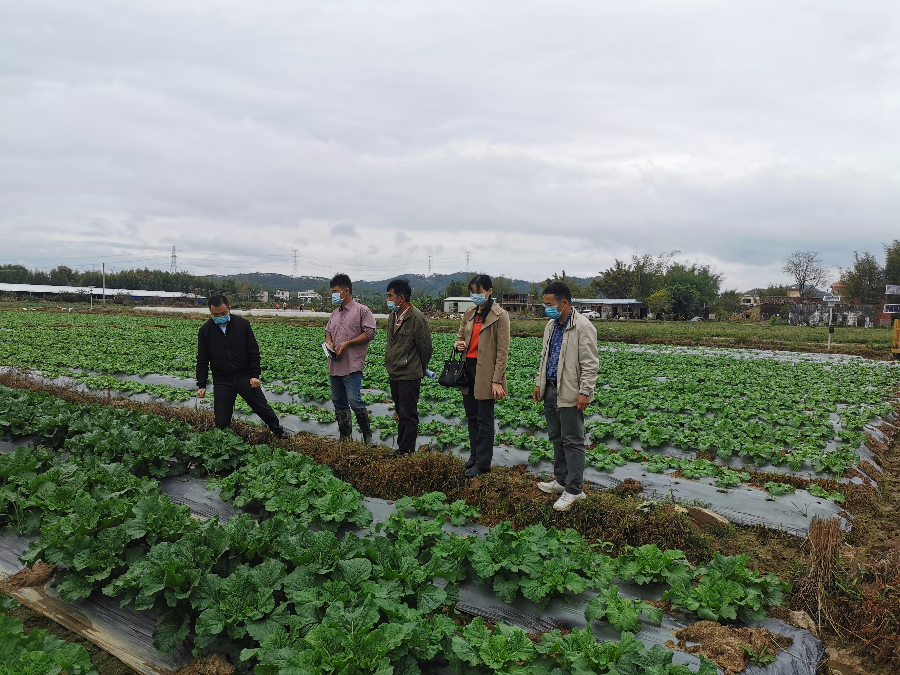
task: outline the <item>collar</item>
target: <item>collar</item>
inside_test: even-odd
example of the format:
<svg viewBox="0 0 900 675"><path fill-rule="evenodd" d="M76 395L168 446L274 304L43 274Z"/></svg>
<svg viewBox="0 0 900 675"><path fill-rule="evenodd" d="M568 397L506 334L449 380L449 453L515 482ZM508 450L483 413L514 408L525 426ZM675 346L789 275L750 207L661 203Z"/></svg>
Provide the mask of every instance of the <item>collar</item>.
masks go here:
<svg viewBox="0 0 900 675"><path fill-rule="evenodd" d="M344 305L345 304L340 305L338 311L347 311L356 301L351 297L350 301Z"/></svg>

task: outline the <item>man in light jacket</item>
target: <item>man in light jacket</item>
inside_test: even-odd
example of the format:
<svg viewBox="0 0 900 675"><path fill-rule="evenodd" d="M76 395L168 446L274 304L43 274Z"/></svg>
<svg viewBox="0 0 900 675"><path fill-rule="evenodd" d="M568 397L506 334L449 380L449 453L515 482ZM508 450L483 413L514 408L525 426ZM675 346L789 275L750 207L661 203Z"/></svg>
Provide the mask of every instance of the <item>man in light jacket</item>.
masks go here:
<svg viewBox="0 0 900 675"><path fill-rule="evenodd" d="M575 502L586 498L583 489L583 475L585 462L584 411L593 399L599 364L596 329L590 321L572 310L570 289L563 282L553 282L544 289L545 314L550 319L544 331L542 355L533 396L535 402L544 401L544 414L548 424L548 435L554 447L554 481L538 483L538 488L547 493L561 495L552 507L559 511L568 511Z"/></svg>
<svg viewBox="0 0 900 675"><path fill-rule="evenodd" d="M399 422L397 444L399 455L415 452L419 421L417 408L421 383L433 352L433 348L430 328L424 315L410 303L411 288L407 280L395 279L388 284L386 297L390 314L388 321L385 354L385 363L390 382L390 388Z"/></svg>

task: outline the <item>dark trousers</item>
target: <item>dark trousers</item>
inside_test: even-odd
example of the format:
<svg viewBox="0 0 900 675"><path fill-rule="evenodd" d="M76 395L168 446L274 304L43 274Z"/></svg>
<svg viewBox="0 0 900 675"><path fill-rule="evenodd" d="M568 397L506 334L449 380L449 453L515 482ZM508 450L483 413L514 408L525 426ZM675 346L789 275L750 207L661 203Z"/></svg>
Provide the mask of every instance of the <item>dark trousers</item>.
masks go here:
<svg viewBox="0 0 900 675"><path fill-rule="evenodd" d="M411 452L416 450L416 441L419 423L418 404L420 392L421 380L390 380L390 388L391 394L399 420L397 448L401 452Z"/></svg>
<svg viewBox="0 0 900 675"><path fill-rule="evenodd" d="M475 467L481 470L489 470L492 463L495 435L494 407L495 403L494 398L483 400L476 399L474 395L474 385L477 363L476 359L467 359L467 370L471 384L468 393L463 395L463 404L467 420L470 443L470 452L475 456L476 462Z"/></svg>
<svg viewBox="0 0 900 675"><path fill-rule="evenodd" d="M272 431L278 431L282 428L279 419L267 401L261 387L252 388L250 384L250 377L230 381L214 381L214 408L216 427L222 429L229 427L232 419L236 398L239 394L251 408Z"/></svg>
<svg viewBox="0 0 900 675"><path fill-rule="evenodd" d="M548 424L548 436L554 447L554 471L557 482L566 487L566 491L572 494L580 494L583 490L583 475L585 463L584 414L575 407L557 407L558 392L556 387L548 385L545 392L544 403L544 414Z"/></svg>

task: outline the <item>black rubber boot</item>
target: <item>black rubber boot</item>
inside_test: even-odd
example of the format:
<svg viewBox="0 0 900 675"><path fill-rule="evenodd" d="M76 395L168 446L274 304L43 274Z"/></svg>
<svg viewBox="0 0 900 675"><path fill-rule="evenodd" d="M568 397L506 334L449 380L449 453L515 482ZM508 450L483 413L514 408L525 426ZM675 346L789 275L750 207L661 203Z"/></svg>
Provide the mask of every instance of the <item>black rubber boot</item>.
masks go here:
<svg viewBox="0 0 900 675"><path fill-rule="evenodd" d="M359 412L355 413L357 422L363 437L365 443L369 445L373 445L373 437L368 411L364 412Z"/></svg>
<svg viewBox="0 0 900 675"><path fill-rule="evenodd" d="M468 470L475 466L476 462L476 457L474 453L472 453L468 459L464 464L464 468Z"/></svg>
<svg viewBox="0 0 900 675"><path fill-rule="evenodd" d="M351 410L340 410L335 412L339 433L339 442L349 441L352 440L352 425Z"/></svg>

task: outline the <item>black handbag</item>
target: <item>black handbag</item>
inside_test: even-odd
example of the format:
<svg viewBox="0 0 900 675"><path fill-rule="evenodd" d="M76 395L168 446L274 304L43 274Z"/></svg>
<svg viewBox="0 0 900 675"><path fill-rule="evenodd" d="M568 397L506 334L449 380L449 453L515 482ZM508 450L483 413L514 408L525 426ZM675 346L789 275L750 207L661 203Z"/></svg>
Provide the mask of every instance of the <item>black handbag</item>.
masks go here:
<svg viewBox="0 0 900 675"><path fill-rule="evenodd" d="M454 347L450 359L445 361L444 368L438 380L438 384L445 387L456 388L469 386L469 379L466 359L462 358L462 353L457 351ZM454 357L458 354L461 356L458 360Z"/></svg>

